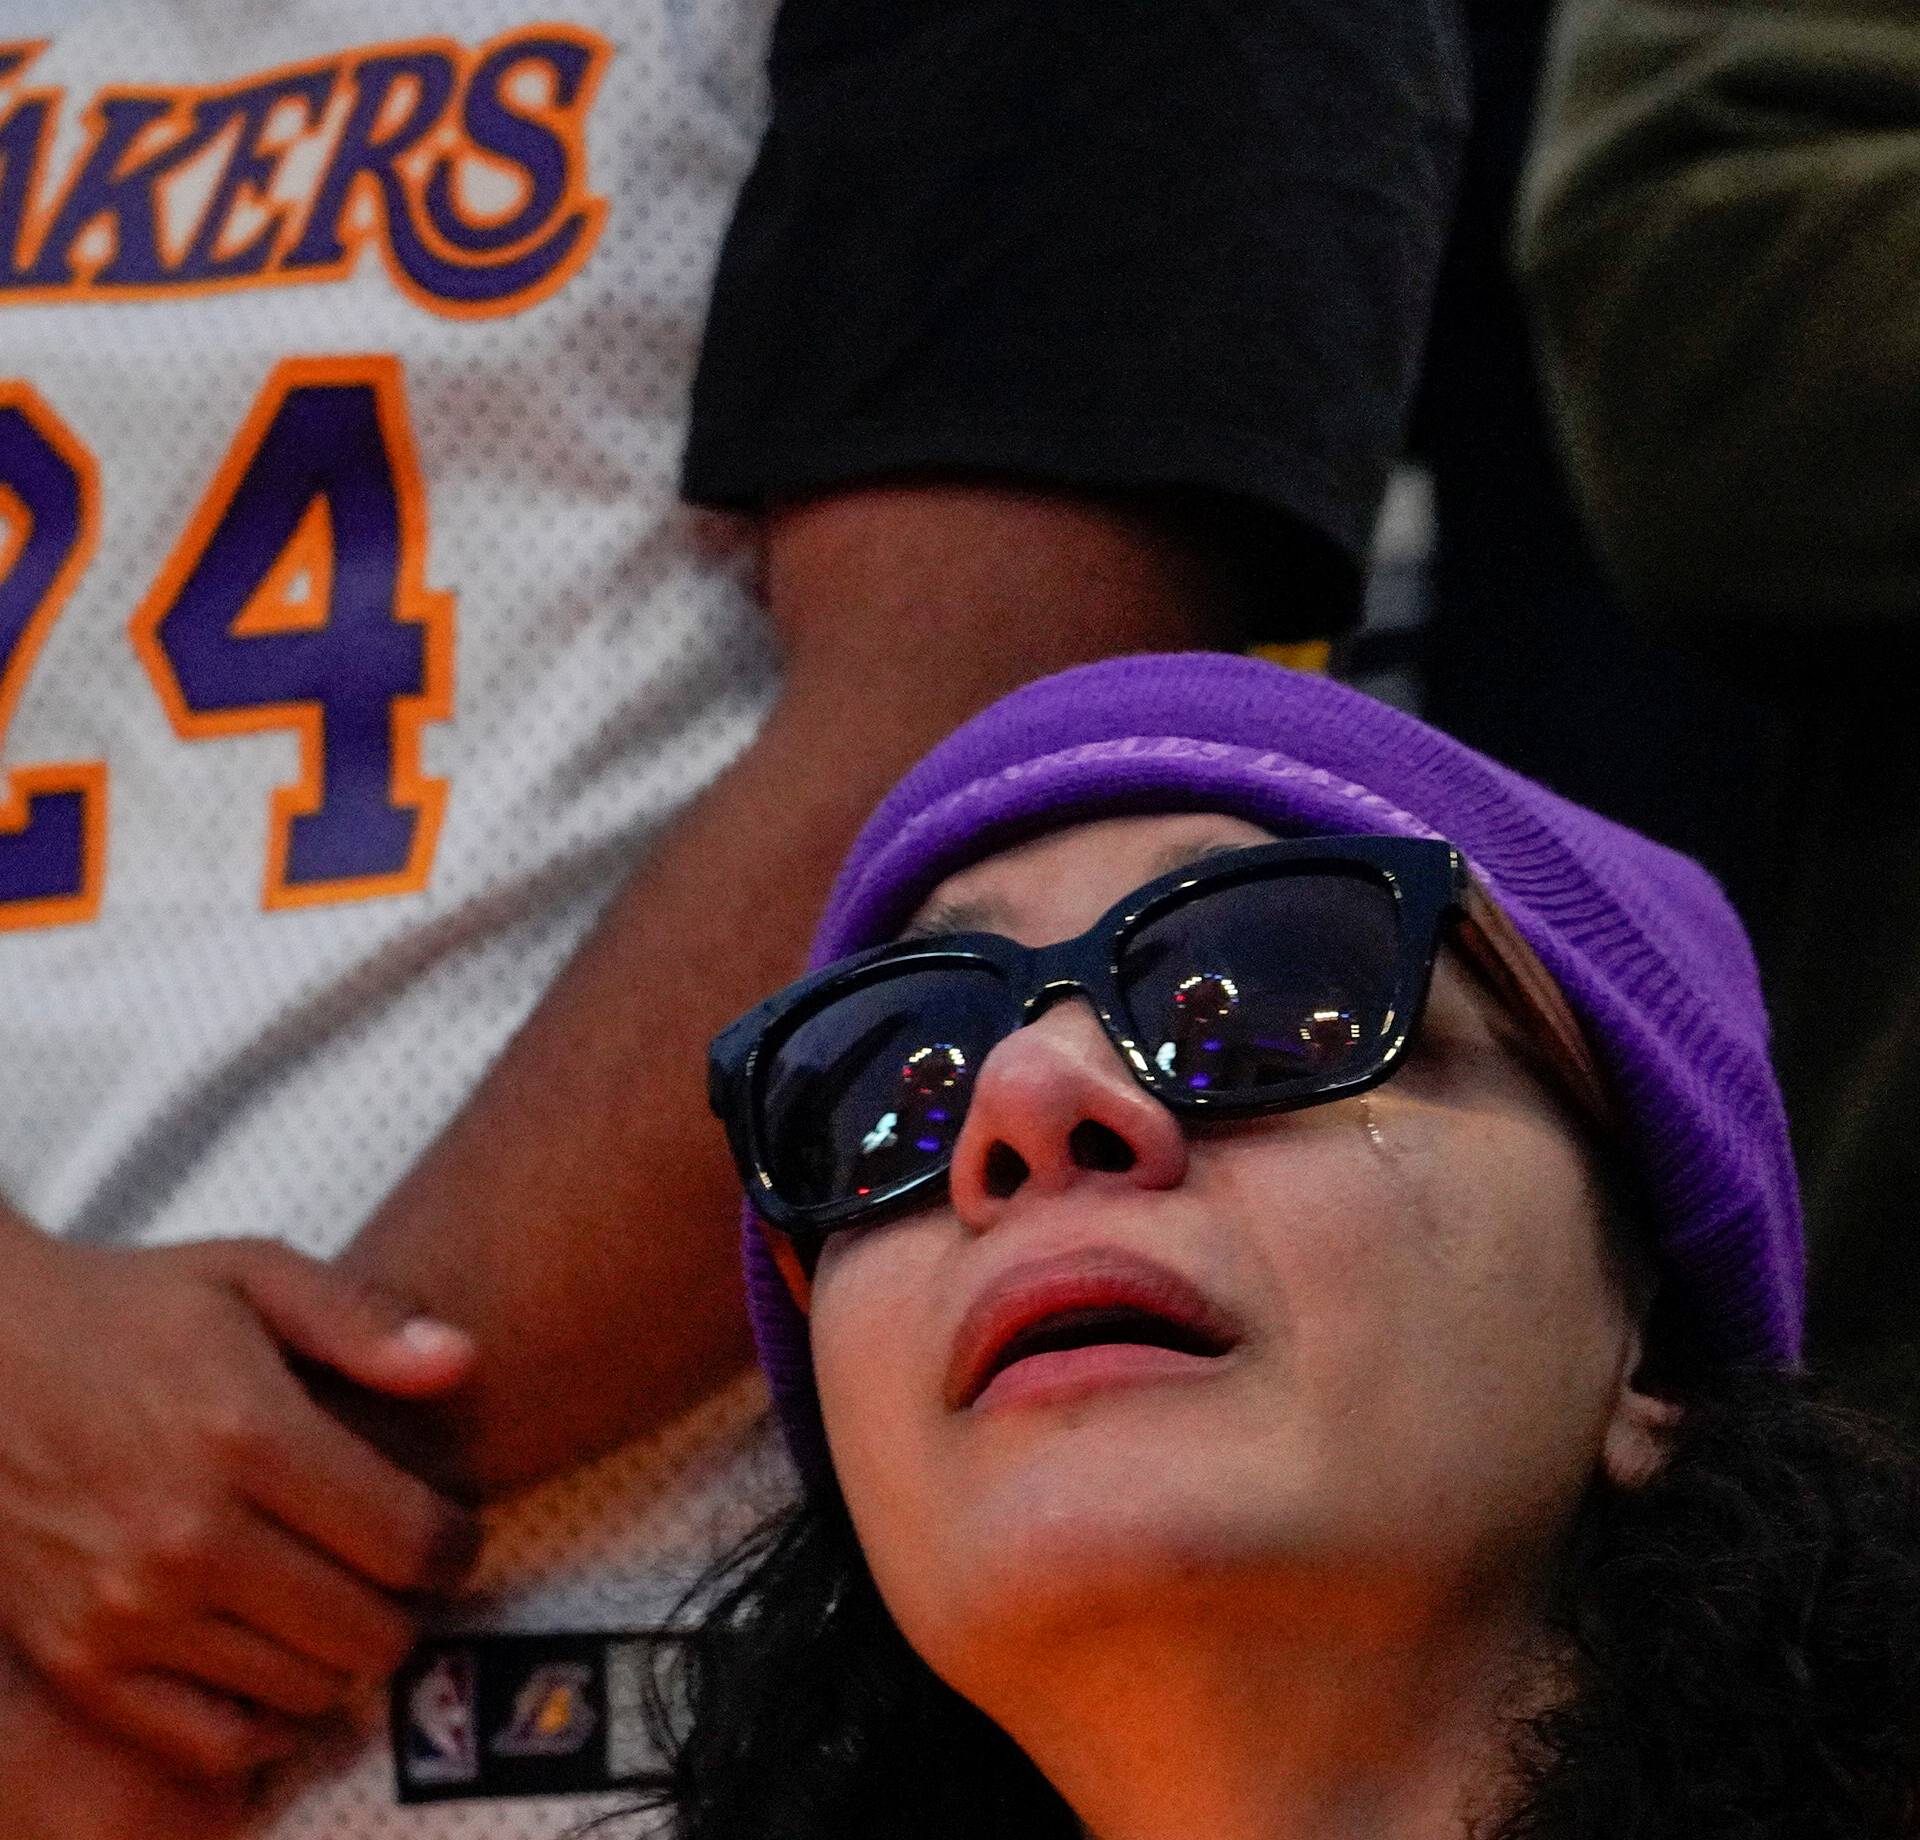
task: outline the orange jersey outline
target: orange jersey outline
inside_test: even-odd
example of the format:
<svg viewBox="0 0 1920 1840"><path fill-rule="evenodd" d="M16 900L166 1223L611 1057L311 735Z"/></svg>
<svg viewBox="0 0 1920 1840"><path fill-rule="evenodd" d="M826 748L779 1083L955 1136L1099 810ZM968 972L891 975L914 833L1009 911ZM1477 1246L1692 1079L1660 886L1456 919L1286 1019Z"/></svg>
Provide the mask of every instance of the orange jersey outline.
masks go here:
<svg viewBox="0 0 1920 1840"><path fill-rule="evenodd" d="M575 276L597 249L608 211L608 198L591 190L586 128L615 48L602 34L565 22L528 22L470 48L441 35L351 46L337 54L271 66L230 82L202 87L125 86L102 89L81 111L87 139L54 194L37 198L47 178L47 157L67 94L60 88L8 91L48 41L12 47L29 53L0 84L0 102L9 108L37 97L48 102L48 113L31 171L14 262L22 274L37 264L74 183L86 171L105 130L101 104L108 99L171 103L170 112L146 126L127 158L152 138L189 134L200 108L264 86L330 75L333 81L319 113L307 106L308 133L317 133L337 111L342 116L311 195L302 201L264 197L257 186L243 183L230 198L223 179L213 187L205 212L177 236L176 264L200 245L217 201L229 218L247 197L272 219L272 244L259 272L204 280L100 283L92 277L119 255L119 234L115 228L115 252L66 285L39 288L0 280L0 303L192 299L262 288L331 284L357 274L369 242L376 242L389 281L405 298L442 318L481 320L508 316L543 302ZM459 112L473 74L495 51L538 38L560 39L585 52L588 60L575 104L513 111L545 128L566 149L569 189L539 226L483 263L453 247L437 234L423 205L409 212L408 231L447 267L480 272L511 266L576 215L584 220L574 248L556 267L531 285L489 301L454 301L414 282L399 261L382 189L369 173L357 173L347 188L331 231L343 250L341 260L289 269L283 264L311 228L318 193L340 152L339 137L359 95L359 69L372 58L427 54L448 60L456 85L444 127L456 133L460 155L491 165L504 164L457 133ZM371 197L371 224L356 228L347 223L359 199ZM250 147L237 139L226 163L246 157ZM215 224L212 245L217 258L222 226ZM228 137L224 125L209 147ZM410 183L410 199L424 188Z"/></svg>
<svg viewBox="0 0 1920 1840"><path fill-rule="evenodd" d="M528 118L538 120L566 145L574 184L542 225L485 265L447 245L423 212L409 225L415 236L449 266L476 270L507 265L531 249L571 215L581 214L586 221L575 248L554 270L531 287L497 301L462 303L423 289L406 274L395 249L384 195L368 174L357 175L342 200L334 231L346 252L339 263L291 271L281 278L286 282L345 278L357 270L367 244L375 241L390 283L406 298L442 317L465 320L489 319L526 309L550 297L577 274L597 247L607 214L608 199L588 189L586 125L613 47L602 35L574 25L528 24L499 35L469 50L448 39L421 39L359 48L363 56L430 51L454 57L461 97L472 74L495 50L513 40L547 36L565 39L588 53L589 63L576 105L569 111L539 111ZM354 229L346 223L357 199L370 196L377 228ZM357 89L358 63L348 67L347 78ZM491 159L481 149L469 147L465 151L485 161Z"/></svg>
<svg viewBox="0 0 1920 1840"><path fill-rule="evenodd" d="M104 123L98 105L103 98L173 101L170 114L149 125L146 136L169 129L187 130L202 103L222 101L264 84L332 74L337 80L319 117L308 111L309 132L315 132L339 95L351 86L351 71L343 56L336 55L276 66L224 84L192 89L130 85L108 90L87 104L80 117L88 136L57 194L36 200L30 194L23 215L16 267L22 273L37 264L71 187L90 162ZM309 279L324 283L341 278L338 270L281 272L277 264L303 231L309 205L267 200L254 196L277 219L273 247L259 273L197 282L161 283L98 283L89 277L55 289L0 283L0 303L161 300L201 298L265 287L295 285ZM46 154L58 126L55 112L66 99L63 89L24 91L20 99L43 98L52 103L34 176L44 177ZM205 213L179 236L179 261L196 247L205 228ZM231 158L242 158L247 148L237 144Z"/></svg>
<svg viewBox="0 0 1920 1840"><path fill-rule="evenodd" d="M130 86L98 96L84 105L79 118L87 137L59 194L35 200L30 191L23 210L14 268L22 274L36 266L45 252L47 241L63 213L71 186L88 169L108 129L103 100L165 104L168 112L149 121L123 151L122 165L167 150L191 134L197 101L193 93L161 87ZM33 287L16 282L0 286L0 301L139 299L181 291L129 283L100 283L96 276L124 254L119 224L112 227L112 251L75 272L75 280L59 288ZM52 109L35 170L35 179L44 176L46 153L58 124ZM99 217L98 212L79 226L73 241L80 242ZM66 100L60 89L29 94Z"/></svg>
<svg viewBox="0 0 1920 1840"><path fill-rule="evenodd" d="M92 760L7 768L0 762L0 838L25 834L37 796L50 793L79 793L82 807L81 887L74 894L11 902L0 900L0 933L84 922L98 914L104 884L108 771L104 760ZM0 751L38 654L96 550L99 526L98 470L91 452L28 383L0 381L0 408L16 409L71 470L79 493L79 520L74 542L0 672ZM15 491L0 480L0 504L19 536L0 558L0 579L10 572L30 538L33 518Z"/></svg>
<svg viewBox="0 0 1920 1840"><path fill-rule="evenodd" d="M430 878L447 796L447 780L425 774L420 765L421 731L453 714L455 596L426 586L427 498L407 411L403 366L394 355L283 359L273 368L171 556L131 618L128 636L178 735L190 741L290 728L299 736L300 778L271 793L262 904L268 911L314 906L422 891ZM188 707L159 631L224 518L288 396L296 389L345 385L371 387L398 506L399 546L392 617L424 629L424 691L391 701L389 803L416 816L409 862L400 871L295 886L285 880L292 820L321 810L325 793L325 711L312 701L203 712ZM283 593L293 570L289 557L315 569L314 594L324 586L314 554L317 531L324 536L331 570L331 514L315 520L310 508L275 564L236 616L229 632L255 634L324 624L290 608Z"/></svg>
<svg viewBox="0 0 1920 1840"><path fill-rule="evenodd" d="M474 48L463 76L462 97L473 74L496 52L516 42L548 37L570 43L588 58L577 101L569 107L550 104L536 108L517 108L509 112L542 126L567 149L567 168L572 185L543 223L501 251L498 258L504 262L538 244L544 234L566 218L584 210L589 216L580 251L562 267L571 275L598 240L607 209L607 199L588 190L588 152L584 131L615 48L604 36L586 27L547 21L504 32ZM461 222L483 230L510 219L520 207L512 205L495 214L473 214L462 208L450 187L450 201ZM473 259L447 243L424 213L416 231L451 263L471 263ZM495 168L514 164L470 143L462 149L466 157ZM531 62L531 53L513 63Z"/></svg>

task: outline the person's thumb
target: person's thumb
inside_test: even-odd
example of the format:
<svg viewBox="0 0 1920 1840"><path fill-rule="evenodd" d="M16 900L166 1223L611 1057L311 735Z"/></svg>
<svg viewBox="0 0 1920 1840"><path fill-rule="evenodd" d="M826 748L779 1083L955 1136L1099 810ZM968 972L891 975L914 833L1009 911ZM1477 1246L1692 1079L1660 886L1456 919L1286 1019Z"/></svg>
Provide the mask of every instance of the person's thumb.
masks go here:
<svg viewBox="0 0 1920 1840"><path fill-rule="evenodd" d="M468 1334L335 1267L271 1242L241 1244L230 1278L270 1331L291 1353L330 1369L368 1390L401 1397L432 1397L451 1391L471 1375L478 1352Z"/></svg>

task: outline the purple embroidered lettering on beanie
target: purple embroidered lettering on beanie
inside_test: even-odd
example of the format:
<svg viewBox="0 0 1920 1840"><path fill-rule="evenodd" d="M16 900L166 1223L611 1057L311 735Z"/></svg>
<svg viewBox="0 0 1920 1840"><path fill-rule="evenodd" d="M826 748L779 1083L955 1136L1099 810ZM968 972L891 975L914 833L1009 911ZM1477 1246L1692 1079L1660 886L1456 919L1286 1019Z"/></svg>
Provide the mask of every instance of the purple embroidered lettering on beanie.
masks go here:
<svg viewBox="0 0 1920 1840"><path fill-rule="evenodd" d="M816 966L891 937L941 878L1021 837L1095 816L1162 810L1222 810L1287 834L1373 833L1444 837L1458 848L1566 993L1610 1078L1654 1215L1656 1252L1689 1327L1726 1358L1780 1365L1798 1360L1804 1295L1799 1202L1756 971L1743 929L1716 883L1691 861L1561 798L1404 714L1330 681L1223 654L1120 658L1048 678L1002 699L932 750L881 804L850 851L813 946ZM754 1334L802 1474L826 1473L805 1325L752 1222L744 1241Z"/></svg>

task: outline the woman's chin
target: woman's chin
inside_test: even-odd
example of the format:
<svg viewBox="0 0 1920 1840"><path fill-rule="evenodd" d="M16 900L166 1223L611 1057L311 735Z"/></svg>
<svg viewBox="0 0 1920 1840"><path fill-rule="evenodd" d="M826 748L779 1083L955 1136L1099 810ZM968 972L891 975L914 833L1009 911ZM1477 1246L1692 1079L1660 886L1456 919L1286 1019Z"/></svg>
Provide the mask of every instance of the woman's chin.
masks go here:
<svg viewBox="0 0 1920 1840"><path fill-rule="evenodd" d="M897 1574L877 1563L876 1576L896 1618L930 1660L975 1630L1012 1631L1018 1644L1040 1644L1071 1631L1108 1626L1151 1613L1188 1615L1217 1591L1223 1600L1266 1571L1278 1576L1290 1566L1299 1531L1233 1496L1231 1478L1204 1479L1169 1463L1058 1460L1000 1478L1000 1485L974 1495L946 1518L938 1540L917 1547L914 1563Z"/></svg>

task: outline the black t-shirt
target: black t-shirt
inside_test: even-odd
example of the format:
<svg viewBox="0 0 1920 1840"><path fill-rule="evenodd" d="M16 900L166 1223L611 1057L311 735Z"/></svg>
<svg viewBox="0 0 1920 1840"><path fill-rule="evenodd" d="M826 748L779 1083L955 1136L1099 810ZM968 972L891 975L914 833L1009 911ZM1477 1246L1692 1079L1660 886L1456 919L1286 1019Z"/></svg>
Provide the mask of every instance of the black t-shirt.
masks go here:
<svg viewBox="0 0 1920 1840"><path fill-rule="evenodd" d="M715 284L684 475L689 497L731 507L908 472L1007 476L1105 491L1184 495L1226 517L1290 579L1275 597L1275 638L1349 620L1385 469L1397 452L1445 230L1466 111L1465 64L1449 0L787 0L772 37L772 120L725 244Z"/></svg>

